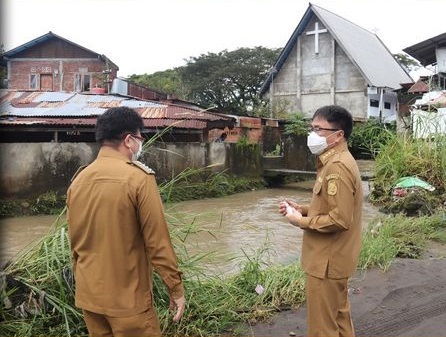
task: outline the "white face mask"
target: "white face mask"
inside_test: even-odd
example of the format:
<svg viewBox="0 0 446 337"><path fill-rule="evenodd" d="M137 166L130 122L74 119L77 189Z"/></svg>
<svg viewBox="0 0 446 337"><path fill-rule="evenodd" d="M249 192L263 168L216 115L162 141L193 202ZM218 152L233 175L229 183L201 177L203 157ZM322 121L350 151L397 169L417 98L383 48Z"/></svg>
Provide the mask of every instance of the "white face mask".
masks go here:
<svg viewBox="0 0 446 337"><path fill-rule="evenodd" d="M322 153L328 146L326 138L318 135L315 131L311 132L310 133L307 138L307 145L309 149L313 154L318 155Z"/></svg>
<svg viewBox="0 0 446 337"><path fill-rule="evenodd" d="M137 153L133 153L132 149L130 147L129 149L132 154L132 161L137 161L140 156L142 153L142 141L140 141L135 138L131 136L139 145Z"/></svg>
<svg viewBox="0 0 446 337"><path fill-rule="evenodd" d="M336 142L333 142L329 144L327 142L327 137L329 137L334 134L341 130L337 130L332 133L326 137L320 136L315 132L314 131L310 132L310 133L307 138L307 145L312 153L316 155L318 155L322 153L325 149L335 143Z"/></svg>

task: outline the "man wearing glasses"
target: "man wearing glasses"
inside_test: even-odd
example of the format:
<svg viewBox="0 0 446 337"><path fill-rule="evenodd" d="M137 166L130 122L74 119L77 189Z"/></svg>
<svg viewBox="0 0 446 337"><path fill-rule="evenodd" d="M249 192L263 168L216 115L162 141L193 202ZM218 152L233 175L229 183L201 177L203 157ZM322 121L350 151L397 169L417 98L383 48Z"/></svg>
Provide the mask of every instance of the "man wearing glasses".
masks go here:
<svg viewBox="0 0 446 337"><path fill-rule="evenodd" d="M351 114L345 109L339 106L332 105L319 108L313 116L307 142L310 151L317 156L317 174L310 205L301 205L289 200L279 203L279 212L286 216L291 224L304 230L301 262L306 274L307 336L355 336L352 322L348 294L348 280L355 272L359 256L361 241L361 223L363 192L361 179L357 163L348 149L347 140L352 131L353 123Z"/></svg>
<svg viewBox="0 0 446 337"><path fill-rule="evenodd" d="M67 200L68 212L67 217L76 286L75 303L77 307L82 308L86 325L90 336L161 336L160 327L152 296L153 268L159 274L167 287L170 295L170 308L176 310L172 321L179 322L185 309L185 301L183 284L168 230L163 207L153 171L136 160L141 153L144 139L140 134L144 126L142 118L135 110L125 107L110 108L96 120L96 139L100 145L98 156L92 163L77 172L67 192Z"/></svg>

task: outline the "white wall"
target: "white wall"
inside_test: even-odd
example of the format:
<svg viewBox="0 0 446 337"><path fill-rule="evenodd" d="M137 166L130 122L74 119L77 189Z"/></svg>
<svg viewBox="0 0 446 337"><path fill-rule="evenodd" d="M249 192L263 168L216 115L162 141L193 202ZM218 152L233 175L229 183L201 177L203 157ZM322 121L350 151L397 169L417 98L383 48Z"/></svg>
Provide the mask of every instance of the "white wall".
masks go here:
<svg viewBox="0 0 446 337"><path fill-rule="evenodd" d="M380 114L380 109L377 107L370 106L370 100L375 100L379 102L381 97L380 90L384 90L382 97L382 121L389 122L395 120L397 112L397 103L398 99L396 93L392 91L379 88L369 88L368 93L368 118L372 117L379 118ZM384 103L390 103L390 109L386 109Z"/></svg>

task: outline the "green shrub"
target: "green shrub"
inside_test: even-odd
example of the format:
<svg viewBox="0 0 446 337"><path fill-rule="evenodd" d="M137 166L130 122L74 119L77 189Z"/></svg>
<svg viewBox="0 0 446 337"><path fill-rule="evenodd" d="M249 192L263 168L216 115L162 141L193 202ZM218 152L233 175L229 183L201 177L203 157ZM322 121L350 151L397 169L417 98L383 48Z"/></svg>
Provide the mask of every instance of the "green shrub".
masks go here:
<svg viewBox="0 0 446 337"><path fill-rule="evenodd" d="M446 218L445 213L438 213L432 216L412 217L406 217L400 214L393 216L387 216L377 217L374 221L369 224L368 228L364 231L362 239L362 245L359 262L359 269L366 269L370 267L377 266L385 270L389 267L393 259L397 257L408 258L419 258L429 240L445 243L446 239L445 233L446 225Z"/></svg>
<svg viewBox="0 0 446 337"><path fill-rule="evenodd" d="M356 123L350 136L348 142L352 153L356 159L371 159L375 158L382 148L385 147L389 140L392 139L396 132L396 128L395 124L382 124L376 119L371 118L364 123Z"/></svg>
<svg viewBox="0 0 446 337"><path fill-rule="evenodd" d="M65 206L65 195L59 195L57 192L49 191L35 198L29 199L16 199L0 200L0 218L34 215L45 214L59 214Z"/></svg>
<svg viewBox="0 0 446 337"><path fill-rule="evenodd" d="M401 135L394 135L381 150L375 158L373 187L370 194L370 200L375 203L386 204L393 202L392 189L397 180L403 177L410 176L415 176L427 182L431 185L435 187L435 191L428 193L439 200L433 204L441 206L446 200L445 192L446 188L446 136L438 137L434 142L421 139L415 139L409 136Z"/></svg>
<svg viewBox="0 0 446 337"><path fill-rule="evenodd" d="M303 113L291 113L293 114L289 114L284 127L285 131L284 132L285 135L296 135L300 136L307 135L310 124L309 120L305 119Z"/></svg>

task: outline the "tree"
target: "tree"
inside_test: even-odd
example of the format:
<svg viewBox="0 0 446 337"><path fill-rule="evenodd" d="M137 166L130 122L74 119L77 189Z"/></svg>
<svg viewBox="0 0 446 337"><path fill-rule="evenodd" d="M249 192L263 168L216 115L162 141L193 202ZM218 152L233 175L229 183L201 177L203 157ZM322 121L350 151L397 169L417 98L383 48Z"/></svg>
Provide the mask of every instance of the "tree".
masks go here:
<svg viewBox="0 0 446 337"><path fill-rule="evenodd" d="M258 92L272 65L278 56L280 49L270 49L261 47L241 48L230 52L226 50L218 53L203 54L198 57L192 57L187 61L187 65L179 69L182 81L188 92L187 98L196 103L207 108L214 107L224 112L239 115L255 116L261 111L265 111L264 107L265 103L259 97Z"/></svg>
<svg viewBox="0 0 446 337"><path fill-rule="evenodd" d="M129 81L158 91L170 94L178 98L183 99L187 99L188 94L187 90L183 84L180 73L179 68L175 68L167 70L156 72L152 74L135 75L135 74L129 77Z"/></svg>
<svg viewBox="0 0 446 337"><path fill-rule="evenodd" d="M262 101L258 94L260 87L270 71L272 65L280 53L280 49L270 49L261 47L241 48L230 52L226 50L216 53L203 54L198 57L191 57L185 66L158 72L151 74L135 75L129 76L129 81L156 90L170 94L178 98L190 101L206 108L216 107L222 112L239 115L256 116L269 116L270 110L267 106L268 102Z"/></svg>
<svg viewBox="0 0 446 337"><path fill-rule="evenodd" d="M411 57L406 54L400 53L398 53L393 55L397 62L405 68L408 72L412 71L417 70L422 67L419 62L415 59Z"/></svg>

